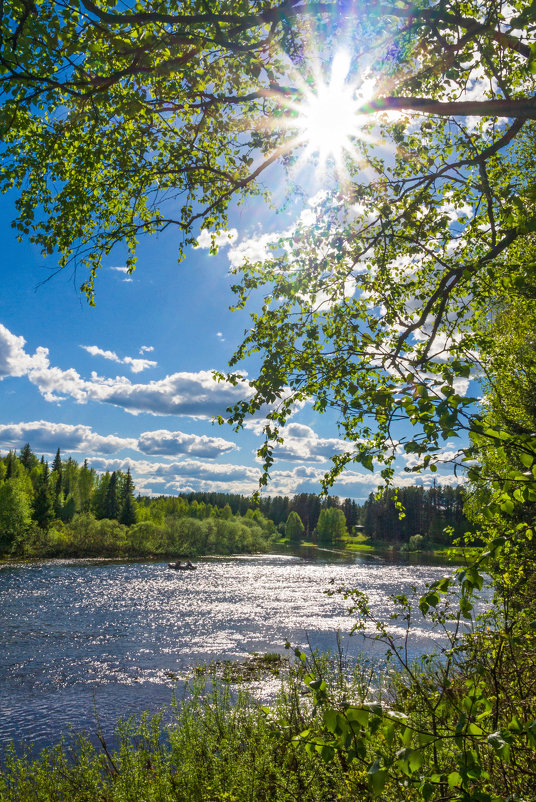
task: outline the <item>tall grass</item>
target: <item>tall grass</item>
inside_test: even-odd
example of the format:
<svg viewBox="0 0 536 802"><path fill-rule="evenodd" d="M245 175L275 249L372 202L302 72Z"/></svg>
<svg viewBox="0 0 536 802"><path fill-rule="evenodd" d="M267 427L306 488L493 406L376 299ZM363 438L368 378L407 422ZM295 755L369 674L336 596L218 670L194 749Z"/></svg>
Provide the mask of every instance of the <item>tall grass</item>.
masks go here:
<svg viewBox="0 0 536 802"><path fill-rule="evenodd" d="M355 800L356 791L367 786L355 772L349 772L340 763L328 765L291 739L308 728L321 729L321 715L304 692L302 667L294 667L282 684L279 694L270 708L260 706L244 691L235 692L227 685L200 679L194 680L190 695L182 701L175 701L165 723L160 716L142 717L140 722L129 720L118 725L115 749L110 749L101 735L101 746L94 746L88 737L80 736L74 744L64 744L43 751L37 759L18 755L11 749L5 753L0 778L0 802L64 802L167 802L172 800L188 802L251 802L258 800L321 802L332 800ZM357 671L345 688L358 698L367 692L362 672ZM335 679L340 667L316 657L319 666Z"/></svg>

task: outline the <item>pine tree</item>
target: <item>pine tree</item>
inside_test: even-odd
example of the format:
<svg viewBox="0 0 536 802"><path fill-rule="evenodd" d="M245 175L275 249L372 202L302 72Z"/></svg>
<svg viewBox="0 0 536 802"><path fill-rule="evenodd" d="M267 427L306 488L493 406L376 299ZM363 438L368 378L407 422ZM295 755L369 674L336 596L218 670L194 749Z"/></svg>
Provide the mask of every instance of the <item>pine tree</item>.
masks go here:
<svg viewBox="0 0 536 802"><path fill-rule="evenodd" d="M61 456L60 452L60 448L58 448L52 466L52 472L57 472L61 474L62 466Z"/></svg>
<svg viewBox="0 0 536 802"><path fill-rule="evenodd" d="M59 498L61 493L62 487L62 464L60 452L60 448L58 448L52 466L52 472L56 474L55 485L55 489L56 505L60 504Z"/></svg>
<svg viewBox="0 0 536 802"><path fill-rule="evenodd" d="M86 458L78 476L78 491L80 503L80 508L82 512L87 512L90 510L92 493L95 482L95 473L94 469L89 469Z"/></svg>
<svg viewBox="0 0 536 802"><path fill-rule="evenodd" d="M5 479L7 480L13 477L14 473L14 466L15 456L14 452L10 450L8 453L6 460L6 472Z"/></svg>

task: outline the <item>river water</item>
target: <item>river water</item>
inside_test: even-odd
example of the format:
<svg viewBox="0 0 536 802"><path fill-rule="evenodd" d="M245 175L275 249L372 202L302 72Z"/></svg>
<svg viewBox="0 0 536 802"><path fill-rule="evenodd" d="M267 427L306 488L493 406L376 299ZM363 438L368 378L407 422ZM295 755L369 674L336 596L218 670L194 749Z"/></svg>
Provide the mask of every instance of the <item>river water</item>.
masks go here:
<svg viewBox="0 0 536 802"><path fill-rule="evenodd" d="M174 572L164 563L85 560L32 562L0 566L0 746L12 740L39 748L57 743L71 729L95 732L97 715L104 734L112 732L117 719L146 710L153 712L170 702L177 676L185 676L198 664L219 659L243 659L253 652L284 651L287 639L295 646L335 650L337 630L347 634L352 624L341 596L327 596L325 590L342 585L361 589L369 595L373 612L385 618L392 609L389 594L407 592L413 582L419 589L446 573L445 567L389 564L378 558L358 557L343 561L332 555L319 553L314 560L290 555L265 555L201 560L195 572ZM412 634L411 649L414 657L437 646L439 636L429 631L421 618ZM368 659L381 660L381 648L359 636L342 640L349 655L365 650Z"/></svg>

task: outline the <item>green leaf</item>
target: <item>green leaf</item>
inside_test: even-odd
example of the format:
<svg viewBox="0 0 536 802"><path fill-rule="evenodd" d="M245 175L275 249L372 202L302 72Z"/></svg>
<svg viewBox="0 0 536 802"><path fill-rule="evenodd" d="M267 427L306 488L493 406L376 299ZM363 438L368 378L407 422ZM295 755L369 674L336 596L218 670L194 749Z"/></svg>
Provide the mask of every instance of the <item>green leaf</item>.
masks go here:
<svg viewBox="0 0 536 802"><path fill-rule="evenodd" d="M327 709L329 710L324 711L324 723L326 727L329 731L334 733L337 728L340 715L338 712L332 709Z"/></svg>
<svg viewBox="0 0 536 802"><path fill-rule="evenodd" d="M382 768L381 767L377 760L369 769L367 773L367 777L369 784L369 786L374 796L378 796L384 789L388 777L388 773L386 769Z"/></svg>
<svg viewBox="0 0 536 802"><path fill-rule="evenodd" d="M510 746L505 740L501 731L496 731L488 736L487 741L499 757L505 761L509 761L510 751Z"/></svg>
<svg viewBox="0 0 536 802"><path fill-rule="evenodd" d="M514 512L515 506L512 500L510 499L505 499L500 505L500 509L508 515L510 515Z"/></svg>
<svg viewBox="0 0 536 802"><path fill-rule="evenodd" d="M349 721L355 721L363 727L367 727L371 713L371 711L356 707L350 707L346 709L345 714Z"/></svg>
<svg viewBox="0 0 536 802"><path fill-rule="evenodd" d="M462 776L458 772L454 771L448 775L447 780L449 787L452 788L461 787L463 783Z"/></svg>
<svg viewBox="0 0 536 802"><path fill-rule="evenodd" d="M519 454L519 458L523 465L528 468L531 468L534 462L534 455L524 452L520 452Z"/></svg>
<svg viewBox="0 0 536 802"><path fill-rule="evenodd" d="M320 754L324 762L328 763L333 761L335 756L335 749L330 745L323 745L320 750Z"/></svg>

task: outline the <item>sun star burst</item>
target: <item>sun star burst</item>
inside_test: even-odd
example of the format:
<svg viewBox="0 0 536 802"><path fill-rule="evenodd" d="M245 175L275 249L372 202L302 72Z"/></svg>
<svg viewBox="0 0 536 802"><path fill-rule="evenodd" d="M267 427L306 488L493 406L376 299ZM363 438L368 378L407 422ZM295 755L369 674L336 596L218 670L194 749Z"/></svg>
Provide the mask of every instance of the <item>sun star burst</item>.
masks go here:
<svg viewBox="0 0 536 802"><path fill-rule="evenodd" d="M304 145L305 149L300 161L309 160L313 156L317 156L319 168L325 167L328 161L333 161L338 169L342 170L345 154L357 155L355 149L355 139L359 137L364 138L363 126L363 115L358 112L368 98L368 81L361 85L347 80L351 62L349 55L344 51L339 51L333 59L329 83L325 82L321 76L317 77L312 87L303 88L301 100L293 104L294 117L293 124L298 131L296 144Z"/></svg>

